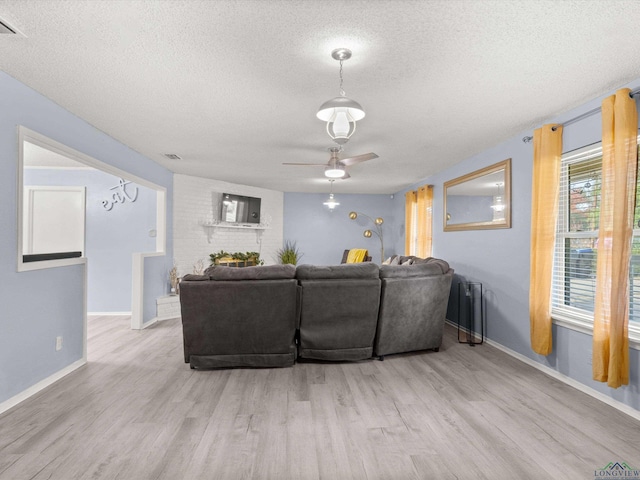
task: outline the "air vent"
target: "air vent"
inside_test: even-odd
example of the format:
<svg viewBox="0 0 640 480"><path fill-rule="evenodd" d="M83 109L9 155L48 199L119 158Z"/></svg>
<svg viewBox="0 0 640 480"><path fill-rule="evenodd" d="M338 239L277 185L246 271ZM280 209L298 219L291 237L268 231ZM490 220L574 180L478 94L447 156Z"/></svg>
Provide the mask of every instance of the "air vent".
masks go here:
<svg viewBox="0 0 640 480"><path fill-rule="evenodd" d="M179 156L180 155L174 154L167 153L169 154L164 154L165 157L172 160L179 160L183 159Z"/></svg>

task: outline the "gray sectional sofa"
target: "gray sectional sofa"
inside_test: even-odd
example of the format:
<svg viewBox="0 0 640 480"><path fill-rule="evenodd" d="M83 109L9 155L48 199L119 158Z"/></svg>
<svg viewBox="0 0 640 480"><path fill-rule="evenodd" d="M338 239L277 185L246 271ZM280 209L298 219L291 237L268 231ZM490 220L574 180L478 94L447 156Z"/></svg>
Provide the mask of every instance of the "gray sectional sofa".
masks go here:
<svg viewBox="0 0 640 480"><path fill-rule="evenodd" d="M298 327L300 288L295 277L295 267L291 265L241 267L214 267L207 270L204 275L186 275L180 285L180 294L184 347L184 360L194 368L255 367L281 367L293 365L296 357L295 335Z"/></svg>
<svg viewBox="0 0 640 480"><path fill-rule="evenodd" d="M411 265L384 265L380 267L381 288L380 309L378 318L374 354L382 359L386 355L421 350L433 349L437 351L442 343L444 322L446 317L447 306L453 275L453 271L445 261L433 258L424 260L413 257L404 257L413 259Z"/></svg>
<svg viewBox="0 0 640 480"><path fill-rule="evenodd" d="M372 357L379 309L381 284L378 265L371 263L358 263L333 266L322 266L302 265L297 268L296 275L302 289L302 306L301 310L298 355L302 358L322 360L360 360Z"/></svg>
<svg viewBox="0 0 640 480"><path fill-rule="evenodd" d="M196 368L253 367L283 367L293 365L296 359L343 361L361 360L398 353L429 349L437 350L441 345L448 298L453 272L445 261L432 258L400 257L404 265L384 265L380 267L372 263L347 264L333 266L281 265L238 268L219 266L208 269L204 275L186 275L180 285L185 362Z"/></svg>

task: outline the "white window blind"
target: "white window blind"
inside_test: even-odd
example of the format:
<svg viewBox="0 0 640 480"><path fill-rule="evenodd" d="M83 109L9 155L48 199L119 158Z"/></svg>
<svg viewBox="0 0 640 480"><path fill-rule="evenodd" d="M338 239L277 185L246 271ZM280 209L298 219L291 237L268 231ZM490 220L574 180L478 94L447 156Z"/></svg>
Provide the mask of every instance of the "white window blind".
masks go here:
<svg viewBox="0 0 640 480"><path fill-rule="evenodd" d="M558 219L554 258L551 305L553 317L571 320L592 325L595 299L595 288L601 194L602 148L600 144L563 155L561 169ZM640 190L636 187L636 208L634 220L635 224L630 263L629 304L629 325L630 335L640 339L640 210Z"/></svg>

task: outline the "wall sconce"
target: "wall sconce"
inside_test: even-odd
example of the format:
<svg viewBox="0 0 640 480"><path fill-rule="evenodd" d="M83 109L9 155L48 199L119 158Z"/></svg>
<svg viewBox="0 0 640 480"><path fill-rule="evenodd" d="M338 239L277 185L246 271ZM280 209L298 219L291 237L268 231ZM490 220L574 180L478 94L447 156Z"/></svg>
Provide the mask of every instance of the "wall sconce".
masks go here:
<svg viewBox="0 0 640 480"><path fill-rule="evenodd" d="M382 225L384 221L382 217L378 217L374 219L366 214L359 212L353 211L349 213L349 218L354 221L359 215L363 216L372 221L374 226L374 230L367 229L363 232L363 236L367 238L371 238L375 234L377 235L380 241L381 245L381 263L384 262L384 249L383 234Z"/></svg>

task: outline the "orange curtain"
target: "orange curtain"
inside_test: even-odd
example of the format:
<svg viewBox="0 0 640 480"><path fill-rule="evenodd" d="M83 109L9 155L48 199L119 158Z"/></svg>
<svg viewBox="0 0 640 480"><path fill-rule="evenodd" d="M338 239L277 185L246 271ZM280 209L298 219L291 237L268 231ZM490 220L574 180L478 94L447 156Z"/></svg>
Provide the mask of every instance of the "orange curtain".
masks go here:
<svg viewBox="0 0 640 480"><path fill-rule="evenodd" d="M529 297L531 349L540 355L549 355L552 350L552 321L550 311L552 272L559 198L559 190L562 147L562 125L545 125L534 131L534 154L533 163L530 276L530 290Z"/></svg>
<svg viewBox="0 0 640 480"><path fill-rule="evenodd" d="M424 258L430 257L432 252L432 215L433 189L433 185L426 185L419 188L417 192L417 241L416 256Z"/></svg>
<svg viewBox="0 0 640 480"><path fill-rule="evenodd" d="M629 95L630 89L620 89L616 94L605 99L602 104L602 143L603 153L601 203L597 258L592 367L594 380L607 383L611 388L629 384L629 345L628 341L629 289L629 266L633 228L637 163L637 135L638 121L635 101Z"/></svg>
<svg viewBox="0 0 640 480"><path fill-rule="evenodd" d="M415 211L417 199L417 191L408 191L405 195L405 255L413 255L415 251L414 248L414 234L416 226L415 223Z"/></svg>

